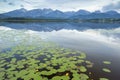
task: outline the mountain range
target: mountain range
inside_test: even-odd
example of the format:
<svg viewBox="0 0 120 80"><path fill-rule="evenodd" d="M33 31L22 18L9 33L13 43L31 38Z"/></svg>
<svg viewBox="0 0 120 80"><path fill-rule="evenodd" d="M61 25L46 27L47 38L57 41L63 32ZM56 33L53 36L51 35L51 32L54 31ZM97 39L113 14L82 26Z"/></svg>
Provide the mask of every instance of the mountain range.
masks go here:
<svg viewBox="0 0 120 80"><path fill-rule="evenodd" d="M101 18L120 18L120 13L119 13L115 11L102 12L100 11L90 12L85 10L71 11L64 12L59 10L45 9L39 9L27 10L23 8L15 10L5 13L1 14L0 13L0 17L1 19L8 18L28 18L43 19L94 19L98 18L96 19Z"/></svg>

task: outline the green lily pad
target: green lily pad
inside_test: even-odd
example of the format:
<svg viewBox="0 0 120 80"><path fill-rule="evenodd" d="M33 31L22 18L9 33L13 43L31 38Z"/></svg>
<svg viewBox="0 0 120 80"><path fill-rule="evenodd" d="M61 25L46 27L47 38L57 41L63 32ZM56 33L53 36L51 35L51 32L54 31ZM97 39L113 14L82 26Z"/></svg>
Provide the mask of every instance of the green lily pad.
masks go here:
<svg viewBox="0 0 120 80"><path fill-rule="evenodd" d="M104 64L111 64L111 62L109 61L103 61Z"/></svg>
<svg viewBox="0 0 120 80"><path fill-rule="evenodd" d="M109 69L105 68L101 69L105 72L110 73L112 71Z"/></svg>
<svg viewBox="0 0 120 80"><path fill-rule="evenodd" d="M106 78L105 78L101 78L98 80L110 80Z"/></svg>
<svg viewBox="0 0 120 80"><path fill-rule="evenodd" d="M87 70L84 66L80 66L80 71L82 72L86 72Z"/></svg>
<svg viewBox="0 0 120 80"><path fill-rule="evenodd" d="M82 74L81 72L80 76L80 80L88 80L89 78L86 74Z"/></svg>

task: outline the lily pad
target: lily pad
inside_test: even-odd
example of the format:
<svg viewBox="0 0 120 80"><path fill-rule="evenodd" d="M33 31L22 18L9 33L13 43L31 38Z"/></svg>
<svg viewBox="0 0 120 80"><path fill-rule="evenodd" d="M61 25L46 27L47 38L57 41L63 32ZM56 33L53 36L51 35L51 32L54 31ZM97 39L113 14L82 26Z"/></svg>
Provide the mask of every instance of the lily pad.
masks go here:
<svg viewBox="0 0 120 80"><path fill-rule="evenodd" d="M101 78L98 80L110 80L106 78L105 78Z"/></svg>
<svg viewBox="0 0 120 80"><path fill-rule="evenodd" d="M103 61L104 64L111 64L111 62L109 61Z"/></svg>
<svg viewBox="0 0 120 80"><path fill-rule="evenodd" d="M84 66L80 66L80 71L82 72L86 72L87 70Z"/></svg>
<svg viewBox="0 0 120 80"><path fill-rule="evenodd" d="M105 72L110 73L112 71L109 69L105 68L101 69Z"/></svg>

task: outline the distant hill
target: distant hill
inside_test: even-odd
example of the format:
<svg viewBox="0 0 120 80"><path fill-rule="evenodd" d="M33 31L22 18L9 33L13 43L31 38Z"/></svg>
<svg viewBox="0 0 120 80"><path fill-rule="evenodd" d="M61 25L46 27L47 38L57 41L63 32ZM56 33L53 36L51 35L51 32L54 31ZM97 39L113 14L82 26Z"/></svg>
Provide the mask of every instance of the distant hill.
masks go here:
<svg viewBox="0 0 120 80"><path fill-rule="evenodd" d="M91 12L84 10L79 10L75 12L76 11L61 12L63 11L48 9L37 9L29 10L29 11L23 8L19 9L12 11L6 13L0 14L0 18L4 19L5 18L15 18L13 17L18 18L22 18L20 17L24 18L28 18L43 19L94 19L101 18L99 19L104 18L120 18L120 14L119 13L115 11L111 11L105 12L104 13L99 11Z"/></svg>

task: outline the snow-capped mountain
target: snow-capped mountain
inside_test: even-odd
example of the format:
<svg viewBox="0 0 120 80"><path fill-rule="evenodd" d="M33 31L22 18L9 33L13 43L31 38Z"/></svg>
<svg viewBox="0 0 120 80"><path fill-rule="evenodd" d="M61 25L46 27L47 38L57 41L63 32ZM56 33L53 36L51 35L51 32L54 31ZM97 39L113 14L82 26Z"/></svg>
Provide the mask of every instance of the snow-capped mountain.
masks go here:
<svg viewBox="0 0 120 80"><path fill-rule="evenodd" d="M99 11L91 12L84 10L79 10L75 12L76 11L73 11L63 12L59 10L45 9L39 9L27 10L23 8L19 9L12 11L6 13L0 14L0 18L7 18L16 17L20 18L18 17L27 18L38 18L42 19L40 18L45 19L43 18L47 19L58 18L62 19L60 18L65 19L71 18L70 19L72 18L75 19L77 18L78 19L87 19L102 18L120 18L120 14L119 13L115 11L101 12Z"/></svg>

